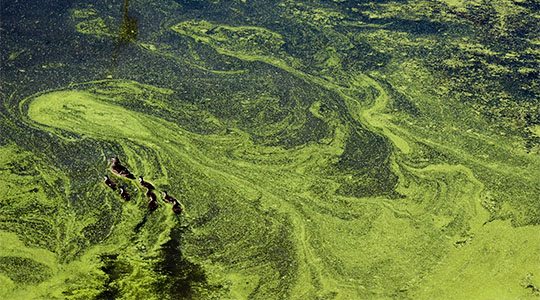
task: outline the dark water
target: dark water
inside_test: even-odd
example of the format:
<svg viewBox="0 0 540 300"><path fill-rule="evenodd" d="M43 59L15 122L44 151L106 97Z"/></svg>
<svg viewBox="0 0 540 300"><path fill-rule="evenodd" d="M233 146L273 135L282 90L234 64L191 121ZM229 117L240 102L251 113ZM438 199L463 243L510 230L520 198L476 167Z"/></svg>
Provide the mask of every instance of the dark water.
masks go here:
<svg viewBox="0 0 540 300"><path fill-rule="evenodd" d="M540 296L538 261L540 214L540 34L540 13L536 2L494 1L289 1L28 1L1 2L0 175L0 299L534 299ZM110 158L117 156L135 177L142 176L156 187L158 209L149 212L145 188L133 180L110 173ZM127 201L103 183L104 174L132 195ZM163 197L163 190L174 196L184 211L178 215Z"/></svg>

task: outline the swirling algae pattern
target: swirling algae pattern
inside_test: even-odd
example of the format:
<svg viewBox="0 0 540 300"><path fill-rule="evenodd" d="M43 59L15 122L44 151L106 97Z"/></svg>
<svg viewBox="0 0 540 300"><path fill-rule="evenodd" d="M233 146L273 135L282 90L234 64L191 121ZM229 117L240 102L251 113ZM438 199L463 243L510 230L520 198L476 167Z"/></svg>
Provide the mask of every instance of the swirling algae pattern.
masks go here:
<svg viewBox="0 0 540 300"><path fill-rule="evenodd" d="M306 70L302 61L286 53L284 36L264 27L224 25L206 20L192 19L168 23L164 34L191 41L190 45L209 49L235 62L219 70L191 49L191 57L180 57L177 47L155 40L137 41L138 50L174 64L182 61L202 77L188 82L159 85L124 79L89 81L34 94L20 101L17 113L23 125L52 141L43 152L71 167L63 169L13 142L0 147L0 192L2 207L0 217L0 299L534 299L540 287L538 268L540 245L537 210L540 157L516 148L507 136L493 136L484 131L485 121L472 112L406 89L420 111L399 111L397 93L382 81L377 71L340 70L330 49L319 73ZM135 197L126 202L103 185L99 178L107 169L106 159L115 154L137 175L141 174L159 188L174 192L186 209L180 218L162 203L156 212L148 213L142 188L127 179L119 180ZM100 30L105 24L92 13L78 11L73 18L84 18L83 33L98 37L111 34ZM328 27L340 14L321 14L308 20ZM330 30L324 33L342 48L350 48L348 38ZM397 83L408 78L389 77L387 81ZM409 81L410 90L423 84ZM191 88L201 89L200 95L190 94ZM497 202L503 196L516 200Z"/></svg>

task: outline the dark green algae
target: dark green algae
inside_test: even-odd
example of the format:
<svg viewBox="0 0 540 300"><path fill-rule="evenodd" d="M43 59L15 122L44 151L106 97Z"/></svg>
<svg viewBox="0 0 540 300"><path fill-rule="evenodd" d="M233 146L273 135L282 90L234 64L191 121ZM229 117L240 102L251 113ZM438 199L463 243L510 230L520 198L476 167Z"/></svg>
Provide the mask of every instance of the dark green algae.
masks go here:
<svg viewBox="0 0 540 300"><path fill-rule="evenodd" d="M0 211L0 298L15 299L490 299L495 298L532 299L538 296L538 203L538 80L534 75L539 63L534 49L539 37L527 29L536 23L533 9L509 1L501 4L481 2L460 6L459 2L335 1L306 2L212 1L130 2L130 18L137 18L137 35L122 39L122 3L79 3L40 8L33 1L2 5L7 46L2 48L2 71ZM149 215L142 190L128 180L119 180L135 197L127 203L100 183L107 170L107 158L116 155L135 173L177 196L187 208L179 219L164 205ZM505 21L524 15L520 26Z"/></svg>

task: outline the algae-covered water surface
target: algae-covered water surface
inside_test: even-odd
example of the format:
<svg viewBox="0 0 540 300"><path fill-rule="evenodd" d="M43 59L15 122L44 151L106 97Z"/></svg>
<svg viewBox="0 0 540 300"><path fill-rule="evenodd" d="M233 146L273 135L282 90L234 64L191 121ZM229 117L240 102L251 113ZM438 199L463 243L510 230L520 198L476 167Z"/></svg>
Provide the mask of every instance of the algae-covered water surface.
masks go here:
<svg viewBox="0 0 540 300"><path fill-rule="evenodd" d="M1 1L0 132L0 299L482 299L540 299L540 30L540 2L533 0L305 1L221 0L147 0L57 1ZM153 194L136 179L141 176L154 186ZM164 198L163 190L178 200ZM119 188L130 195L121 198Z"/></svg>

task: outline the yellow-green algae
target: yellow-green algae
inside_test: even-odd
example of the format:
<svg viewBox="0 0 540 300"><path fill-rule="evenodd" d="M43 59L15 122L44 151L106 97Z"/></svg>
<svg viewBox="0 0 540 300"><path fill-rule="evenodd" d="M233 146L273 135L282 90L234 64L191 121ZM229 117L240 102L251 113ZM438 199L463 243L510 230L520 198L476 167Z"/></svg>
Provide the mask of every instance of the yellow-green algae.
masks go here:
<svg viewBox="0 0 540 300"><path fill-rule="evenodd" d="M22 103L22 108L28 106L27 114L30 121L47 131L73 132L94 139L109 139L121 144L127 156L123 159L136 174L145 173L159 185L172 185L167 175L177 168L197 173L206 184L226 193L209 196L207 189L197 190L194 181L181 184L187 191L183 198L188 209L187 223L195 224L196 217L213 205L231 208L230 216L202 226L194 226L192 233L186 234L185 252L191 260L202 264L214 283L225 285L231 298L246 298L255 289L272 288L291 277L295 278L290 298L303 298L307 295L348 299L381 293L389 288L393 290L407 289L425 275L418 272L439 260L451 243L461 242L463 231L456 231L440 237L440 230L449 227L459 219L467 233L480 236L491 226L483 227L488 215L480 205L483 186L468 168L461 166L431 165L420 168L404 167L400 192L408 197L400 200L381 198L351 198L335 194L338 183L331 178L321 177L321 171L343 153L344 142L349 130L345 124L335 124L333 136L327 146L314 144L286 150L280 147L269 147L253 144L246 133L239 129L228 135L199 135L191 133L165 120L124 108L114 96L121 93L148 93L157 89L129 82L115 81L80 86L76 89L41 94ZM253 265L239 253L246 252L248 257L259 256L262 261L275 259L250 243L265 241L261 233L285 230L282 243L291 243L284 258L288 260L289 275L275 277L272 266L261 263ZM531 239L516 250L524 255L508 257L517 268L501 269L501 278L516 278L505 282L509 296L518 290L527 293L519 284L530 274L535 274L532 260L539 246L538 239ZM140 222L145 209L140 196L124 206L129 212L122 212L116 233L109 236L117 247L134 248L121 233ZM156 213L152 230L167 231L178 225L170 212L162 209ZM490 264L469 266L458 254L446 254L443 265L475 268L475 272L490 274ZM484 282L478 281L476 286L468 279L462 278L471 284L471 297L487 298L492 294L475 294ZM147 291L148 284L135 288L131 283L135 278L125 277L127 299L133 289ZM142 148L155 150L156 161L152 161L133 150ZM513 235L511 226L502 223L493 229L503 235ZM90 260L106 246L93 246L85 256ZM154 239L147 249L155 251L166 239ZM387 278L370 277L372 272L398 276L389 282ZM385 123L364 117L367 123L380 128ZM210 237L218 237L214 244L200 243ZM264 227L256 226L262 216L268 224ZM207 247L216 247L214 254L206 256ZM496 244L493 251L503 251L504 246ZM77 293L84 294L100 288L94 287ZM429 298L429 294L424 295L417 289L418 298ZM160 107L160 102L148 101L149 105ZM93 279L98 283L102 275L98 272ZM449 285L447 293L451 294L456 287ZM99 84L108 86L99 93ZM316 106L309 110L320 115ZM232 238L242 232L242 239ZM538 229L530 226L531 235Z"/></svg>
<svg viewBox="0 0 540 300"><path fill-rule="evenodd" d="M83 208L87 213L81 215L76 212L77 203L69 202L70 195L55 195L54 191L60 189L56 185L59 181L55 176L60 173L33 160L31 154L23 152L12 145L1 147L4 166L16 166L14 170L2 169L2 205L6 206L0 219L2 225L8 225L9 231L1 230L0 257L2 258L0 299L90 299L105 295L104 291L112 289L123 295L117 299L163 299L158 292L147 292L164 278L144 261L154 257L173 225L178 225L177 220L169 210L159 215L148 216L148 224L139 232L134 232L133 228L145 217L145 205L140 196L124 206L119 197L103 189L100 185L86 192L94 202ZM126 269L106 274L103 269L109 266L104 258L109 255L114 256L113 266L118 269L118 265ZM119 276L112 287L105 287L111 276ZM99 214L107 214L111 211L118 212L118 215L103 219ZM119 205L123 206L119 212Z"/></svg>
<svg viewBox="0 0 540 300"><path fill-rule="evenodd" d="M197 40L210 43L217 48L226 50L233 52L247 53L249 56L260 55L268 56L278 52L284 42L281 36L276 33L260 27L246 26L241 26L235 27L210 23L204 20L194 20L192 21L187 21L174 25L171 29L176 32L194 37Z"/></svg>
<svg viewBox="0 0 540 300"><path fill-rule="evenodd" d="M111 17L105 18L99 16L97 10L90 5L77 9L70 9L70 16L71 22L73 22L77 32L91 35L95 37L104 37L102 36L113 37L114 35L114 31L112 28L112 22L114 21Z"/></svg>
<svg viewBox="0 0 540 300"><path fill-rule="evenodd" d="M334 10L298 2L283 2L285 17L315 27L330 41L313 56L316 68L306 71L306 62L283 51L284 36L261 26L235 26L203 20L177 21L164 29L189 37L222 55L248 62L263 62L305 82L310 89L320 86L332 92L305 102L300 96L286 105L272 92L235 91L225 95L207 94L195 104L171 102L177 95L173 90L122 80L84 83L31 96L19 105L27 125L73 144L91 139L98 145L117 144L123 160L135 174L143 174L159 187L174 190L186 207L186 215L179 220L164 205L147 219L142 191L129 184L136 197L126 204L95 179L77 211L70 199L77 182L14 145L1 146L8 168L2 170L1 191L13 213L0 216L2 224L1 238L1 297L92 299L112 294L121 299L174 299L156 287L184 268L164 271L155 265L164 259L163 248L172 248L208 277L201 281L189 281L194 299L534 299L540 294L538 267L540 244L537 209L540 158L524 148L522 138L493 129L478 109L459 101L466 91L454 99L450 93L460 82L428 68L428 62L409 57L408 51L420 47L433 51L440 47L440 40L387 29L383 25L347 19L346 26L379 28L369 32L341 33L336 28L346 16ZM360 12L371 20L390 20L408 10L407 18L421 18L433 8L445 11L441 2L423 1L418 5L390 3L375 4L373 10ZM370 59L382 53L393 53L390 63L368 71L344 67L352 43L366 40L374 50ZM480 55L501 55L471 41L448 38L449 43L501 76L511 71ZM200 45L188 41L191 66L231 78L228 84L250 74L254 66L219 72L199 54ZM181 63L185 57L168 41L150 40L138 44L158 56ZM449 57L440 64L452 68L468 68L472 62L462 57ZM315 138L303 138L305 128L328 128ZM450 8L442 18L471 23ZM512 129L534 128L510 119ZM96 176L107 169L104 159L92 174ZM375 185L388 179L396 176L396 185ZM292 80L291 90L305 88ZM282 142L291 137L308 142ZM372 157L383 158L375 163L365 161ZM177 233L182 224L189 228L181 234ZM454 6L462 1L445 1ZM376 173L390 165L390 171ZM180 239L181 245L169 246Z"/></svg>

